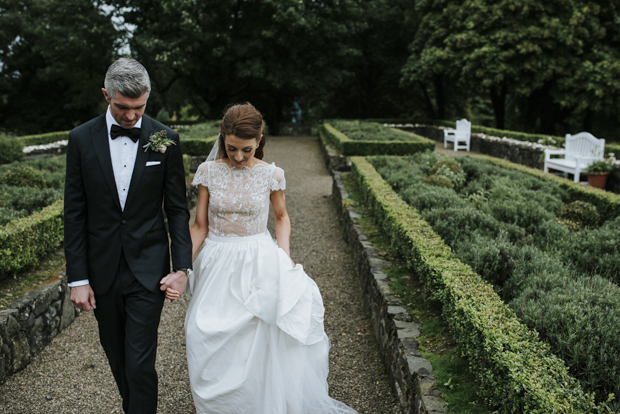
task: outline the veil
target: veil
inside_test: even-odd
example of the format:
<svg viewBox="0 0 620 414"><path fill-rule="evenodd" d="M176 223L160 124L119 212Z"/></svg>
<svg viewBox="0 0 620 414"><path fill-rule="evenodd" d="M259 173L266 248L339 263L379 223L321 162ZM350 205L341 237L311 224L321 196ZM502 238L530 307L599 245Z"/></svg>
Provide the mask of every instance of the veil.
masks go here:
<svg viewBox="0 0 620 414"><path fill-rule="evenodd" d="M223 154L220 153L221 142L222 136L221 131L218 135L217 139L216 139L212 148L206 160L206 162L213 161L223 158Z"/></svg>

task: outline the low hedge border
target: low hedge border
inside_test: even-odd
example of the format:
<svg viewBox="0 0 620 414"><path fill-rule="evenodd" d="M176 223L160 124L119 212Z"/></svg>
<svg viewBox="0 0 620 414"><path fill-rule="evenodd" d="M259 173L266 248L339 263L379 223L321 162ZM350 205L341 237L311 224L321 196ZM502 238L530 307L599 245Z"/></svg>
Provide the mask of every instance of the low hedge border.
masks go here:
<svg viewBox="0 0 620 414"><path fill-rule="evenodd" d="M489 161L497 165L533 175L543 179L553 181L568 192L571 199L570 201L585 201L596 206L600 215L607 220L612 219L620 215L620 196L611 192L580 184L568 179L544 172L538 169L534 169L529 167L486 155L475 155Z"/></svg>
<svg viewBox="0 0 620 414"><path fill-rule="evenodd" d="M435 142L429 139L404 131L397 129L392 129L400 134L404 134L410 139L415 139L412 141L356 141L351 139L328 123L325 123L320 126L319 134L337 147L343 156L387 155L404 155L429 150L433 151L435 147Z"/></svg>
<svg viewBox="0 0 620 414"><path fill-rule="evenodd" d="M218 136L214 136L204 139L187 139L181 138L181 146L183 154L193 156L207 156L210 152Z"/></svg>
<svg viewBox="0 0 620 414"><path fill-rule="evenodd" d="M35 266L40 259L58 247L63 242L63 201L61 198L49 206L27 217L12 221L0 229L0 276L13 275L22 270Z"/></svg>
<svg viewBox="0 0 620 414"><path fill-rule="evenodd" d="M43 145L53 143L59 141L68 140L69 134L70 131L61 131L57 132L53 132L44 134L33 135L18 137L25 147L37 145Z"/></svg>
<svg viewBox="0 0 620 414"><path fill-rule="evenodd" d="M481 386L482 397L491 405L499 406L500 412L555 413L577 413L596 412L594 396L584 394L577 380L571 377L563 361L552 354L548 345L538 340L538 334L529 330L498 296L490 285L485 282L469 267L453 257L451 250L423 219L396 194L368 161L361 157L352 157L352 173L358 183L368 206L391 239L395 247L424 283L431 297L442 304L443 313L458 344L460 351L469 361L471 369L476 373Z"/></svg>

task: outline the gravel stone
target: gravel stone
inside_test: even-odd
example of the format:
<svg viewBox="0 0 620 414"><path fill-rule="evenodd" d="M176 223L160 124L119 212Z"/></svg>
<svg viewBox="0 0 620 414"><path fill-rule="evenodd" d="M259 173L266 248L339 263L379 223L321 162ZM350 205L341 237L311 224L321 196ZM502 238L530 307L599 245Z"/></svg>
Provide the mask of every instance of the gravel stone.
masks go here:
<svg viewBox="0 0 620 414"><path fill-rule="evenodd" d="M377 347L371 334L370 320L364 309L361 289L348 248L343 239L338 219L338 211L331 198L332 178L324 166L316 137L268 137L265 152L265 161L272 162L284 169L287 183L287 209L292 222L291 251L294 261L303 264L306 271L317 283L321 291L326 309L325 328L331 341L329 385L330 396L348 404L362 414L395 414L400 412L397 401L392 392ZM36 359L23 370L10 377L0 387L0 413L14 414L29 413L77 413L122 413L121 401L103 351L99 343L97 323L92 312L83 313L65 330L55 337ZM184 296L176 302L164 306L159 329L157 368L159 379L159 413L189 414L195 412L190 389L185 354L184 320L189 298ZM273 222L270 218L270 230L274 235Z"/></svg>

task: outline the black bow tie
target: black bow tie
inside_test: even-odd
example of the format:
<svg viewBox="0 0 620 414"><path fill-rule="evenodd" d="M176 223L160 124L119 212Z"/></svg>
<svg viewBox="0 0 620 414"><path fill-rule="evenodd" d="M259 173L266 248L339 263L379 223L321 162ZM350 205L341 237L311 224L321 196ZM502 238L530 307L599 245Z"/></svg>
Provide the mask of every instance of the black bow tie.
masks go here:
<svg viewBox="0 0 620 414"><path fill-rule="evenodd" d="M113 140L120 136L126 136L130 138L134 143L137 142L140 136L141 130L140 128L125 129L118 125L112 125L111 128L110 135Z"/></svg>

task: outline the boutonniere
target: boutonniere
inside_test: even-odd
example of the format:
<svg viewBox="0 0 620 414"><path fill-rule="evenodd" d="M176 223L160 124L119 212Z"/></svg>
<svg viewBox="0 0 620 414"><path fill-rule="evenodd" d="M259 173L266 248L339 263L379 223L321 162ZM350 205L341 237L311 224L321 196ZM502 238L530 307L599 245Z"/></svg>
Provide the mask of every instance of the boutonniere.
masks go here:
<svg viewBox="0 0 620 414"><path fill-rule="evenodd" d="M145 148L145 153L150 148L152 151L157 152L165 153L168 146L172 145L176 145L176 142L167 138L167 130L162 130L149 135L149 142L142 147Z"/></svg>

